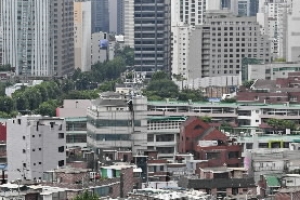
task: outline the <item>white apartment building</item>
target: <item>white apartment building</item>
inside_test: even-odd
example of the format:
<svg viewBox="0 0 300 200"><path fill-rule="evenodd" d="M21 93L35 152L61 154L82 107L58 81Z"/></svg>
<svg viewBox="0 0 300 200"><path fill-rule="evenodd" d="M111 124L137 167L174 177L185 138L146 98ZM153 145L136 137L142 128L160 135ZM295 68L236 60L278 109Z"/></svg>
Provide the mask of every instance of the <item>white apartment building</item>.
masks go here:
<svg viewBox="0 0 300 200"><path fill-rule="evenodd" d="M97 154L101 154L101 150L132 150L133 153L137 154L139 150L146 149L147 135L147 98L142 96L134 96L131 100L120 94L113 92L104 92L106 93L101 93L100 98L92 102L92 106L87 109L87 132L88 136L87 139L88 146L92 147ZM130 110L128 103L132 100L132 110Z"/></svg>
<svg viewBox="0 0 300 200"><path fill-rule="evenodd" d="M64 120L59 118L50 118L37 115L35 116L21 116L8 120L7 125L7 144L8 170L8 181L19 180L17 179L26 180L41 180L43 172L54 169L58 167L65 167L66 163L66 154L65 150L66 142L65 134L66 130L66 126Z"/></svg>
<svg viewBox="0 0 300 200"><path fill-rule="evenodd" d="M75 69L81 69L81 71L90 71L91 69L91 1L89 0L88 1L84 0L74 1L74 31L75 49L74 47L75 53Z"/></svg>
<svg viewBox="0 0 300 200"><path fill-rule="evenodd" d="M194 28L195 25L203 24L204 16L207 7L206 0L183 0L179 1L175 1L171 3L171 23L172 39L171 43L173 50L171 53L171 57L172 63L171 61L172 74L181 74L187 79L188 70L186 66L188 66L188 61L190 36L191 32Z"/></svg>
<svg viewBox="0 0 300 200"><path fill-rule="evenodd" d="M274 55L274 57L281 58L286 58L286 48L287 42L286 44L287 18L287 13L289 4L284 0L275 0L277 1L264 0L264 1L260 3L260 9L258 14L257 15L257 19L259 23L262 27L261 32L262 30L263 34L268 35L271 42L271 46L272 52Z"/></svg>
<svg viewBox="0 0 300 200"><path fill-rule="evenodd" d="M25 1L21 0L0 0L1 17L0 15L3 34L3 46L2 50L3 60L3 64L9 64L16 68L16 76L24 75L36 77L37 76L47 77L52 76L62 76L71 74L74 70L74 19L73 0L63 0L59 1L55 0L29 0Z"/></svg>
<svg viewBox="0 0 300 200"><path fill-rule="evenodd" d="M300 37L300 28L299 24L300 20L300 1L296 0L292 1L292 2L288 11L287 26L287 61L290 62L296 62L300 61L300 43L299 45Z"/></svg>
<svg viewBox="0 0 300 200"><path fill-rule="evenodd" d="M211 12L206 14L205 24L200 26L196 26L194 31L191 34L189 50L191 52L189 56L188 77L194 78L238 75L240 72L243 58L255 58L260 60L264 63L268 63L271 61L270 48L270 44L266 36L260 34L260 26L257 22L255 17L237 17L225 11Z"/></svg>
<svg viewBox="0 0 300 200"><path fill-rule="evenodd" d="M288 78L288 74L291 72L295 72L300 71L300 63L269 63L271 64L257 65L248 65L247 70L247 71L244 77L248 80L265 79L271 80L275 80L278 78Z"/></svg>
<svg viewBox="0 0 300 200"><path fill-rule="evenodd" d="M134 48L134 11L134 0L123 0L124 8L123 6L124 12L124 27L125 45L127 46L131 46L129 47Z"/></svg>

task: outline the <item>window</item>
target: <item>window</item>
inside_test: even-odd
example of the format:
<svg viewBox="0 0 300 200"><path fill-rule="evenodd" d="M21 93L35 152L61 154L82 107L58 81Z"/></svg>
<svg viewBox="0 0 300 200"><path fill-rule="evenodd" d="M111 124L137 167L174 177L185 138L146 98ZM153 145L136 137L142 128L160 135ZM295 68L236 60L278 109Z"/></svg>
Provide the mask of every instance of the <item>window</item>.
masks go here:
<svg viewBox="0 0 300 200"><path fill-rule="evenodd" d="M23 167L27 168L26 167L26 163L23 163Z"/></svg>
<svg viewBox="0 0 300 200"><path fill-rule="evenodd" d="M26 151L27 150L23 149L23 153L26 153Z"/></svg>
<svg viewBox="0 0 300 200"><path fill-rule="evenodd" d="M23 140L25 140L25 136L23 136Z"/></svg>
<svg viewBox="0 0 300 200"><path fill-rule="evenodd" d="M39 165L43 164L41 163L43 162L39 162Z"/></svg>
<svg viewBox="0 0 300 200"><path fill-rule="evenodd" d="M207 152L207 159L219 159L220 157L220 152Z"/></svg>
<svg viewBox="0 0 300 200"><path fill-rule="evenodd" d="M58 133L58 138L63 139L64 137L64 133Z"/></svg>
<svg viewBox="0 0 300 200"><path fill-rule="evenodd" d="M39 151L43 150L41 149L43 148L39 148Z"/></svg>
<svg viewBox="0 0 300 200"><path fill-rule="evenodd" d="M59 167L64 166L64 160L60 160L59 162L58 160L58 165Z"/></svg>
<svg viewBox="0 0 300 200"><path fill-rule="evenodd" d="M239 152L237 151L233 151L228 153L228 158L230 159L235 158L239 158Z"/></svg>
<svg viewBox="0 0 300 200"><path fill-rule="evenodd" d="M35 138L35 135L32 135L32 138Z"/></svg>
<svg viewBox="0 0 300 200"><path fill-rule="evenodd" d="M64 152L64 146L60 146L62 147L58 147L58 152Z"/></svg>

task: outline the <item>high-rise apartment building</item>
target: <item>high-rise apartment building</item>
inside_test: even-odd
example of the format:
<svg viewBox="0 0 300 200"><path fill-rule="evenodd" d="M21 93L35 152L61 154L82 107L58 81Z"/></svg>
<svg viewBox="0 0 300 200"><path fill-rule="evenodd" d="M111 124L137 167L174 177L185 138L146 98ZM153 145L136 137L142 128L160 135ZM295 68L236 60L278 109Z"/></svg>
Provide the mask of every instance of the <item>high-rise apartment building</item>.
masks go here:
<svg viewBox="0 0 300 200"><path fill-rule="evenodd" d="M74 2L74 28L75 50L75 68L78 69L78 67L82 71L90 71L91 69L91 1L89 0L88 1L84 0L78 0Z"/></svg>
<svg viewBox="0 0 300 200"><path fill-rule="evenodd" d="M16 75L33 76L64 76L72 73L74 69L74 25L73 0L47 0L43 1L37 0L29 0L25 1L21 0L0 0L1 14L1 21L3 32L3 47L2 51L3 57L3 64L9 64L16 69Z"/></svg>
<svg viewBox="0 0 300 200"><path fill-rule="evenodd" d="M170 51L171 29L171 12L170 8L171 0L134 0L134 41L135 59L135 63L134 67L135 71L146 72L148 76L156 71L161 70L165 71L169 71L170 65Z"/></svg>
<svg viewBox="0 0 300 200"><path fill-rule="evenodd" d="M66 163L66 151L65 153L66 139L65 135L66 127L64 120L59 118L53 118L38 116L21 116L19 117L8 120L7 125L7 141L8 171L8 181L21 179L22 180L41 180L43 172L55 169L59 167L65 167Z"/></svg>
<svg viewBox="0 0 300 200"><path fill-rule="evenodd" d="M123 0L124 6L124 29L125 45L127 46L131 46L129 47L134 48L134 0Z"/></svg>
<svg viewBox="0 0 300 200"><path fill-rule="evenodd" d="M203 24L204 16L205 11L206 13L207 3L206 5L207 0L183 0L179 1L173 1L171 5L171 24L172 38L171 43L172 47L171 58L171 66L172 74L180 74L184 76L182 77L188 78L187 75L188 58L189 52L187 47L188 47L190 40L189 41L190 34L195 25ZM212 10L216 7L213 5L220 5L217 3L211 2L209 6Z"/></svg>
<svg viewBox="0 0 300 200"><path fill-rule="evenodd" d="M291 2L290 7L288 11L287 22L287 61L290 62L299 62L300 60L300 43L299 45L300 37L300 28L299 24L300 20L300 1L296 0L292 1Z"/></svg>
<svg viewBox="0 0 300 200"><path fill-rule="evenodd" d="M105 32L109 32L109 0L91 0L92 8L91 15L92 13L92 33L101 31Z"/></svg>
<svg viewBox="0 0 300 200"><path fill-rule="evenodd" d="M109 32L111 33L120 34L124 34L124 0L109 0Z"/></svg>
<svg viewBox="0 0 300 200"><path fill-rule="evenodd" d="M196 27L191 33L190 39L187 48L189 48L188 65L187 77L193 79L201 77L213 77L225 75L238 75L240 72L243 58L255 58L260 60L264 63L271 62L270 45L267 36L261 35L260 26L257 22L255 17L237 17L224 11L215 12L207 13L205 19L205 23Z"/></svg>
<svg viewBox="0 0 300 200"><path fill-rule="evenodd" d="M257 15L257 19L261 26L261 30L264 34L269 36L269 40L271 41L271 49L274 56L274 57L279 58L286 58L286 48L287 42L286 44L287 34L286 36L287 28L287 14L289 6L289 5L286 0L264 0L260 2L259 14L258 12Z"/></svg>

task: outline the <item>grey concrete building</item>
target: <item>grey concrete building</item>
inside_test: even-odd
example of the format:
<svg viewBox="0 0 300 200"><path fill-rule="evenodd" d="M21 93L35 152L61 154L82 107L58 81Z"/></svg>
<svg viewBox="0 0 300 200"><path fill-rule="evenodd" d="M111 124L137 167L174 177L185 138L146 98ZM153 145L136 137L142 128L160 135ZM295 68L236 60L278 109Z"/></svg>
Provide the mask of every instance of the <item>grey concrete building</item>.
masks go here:
<svg viewBox="0 0 300 200"><path fill-rule="evenodd" d="M92 33L101 31L105 32L109 32L109 0L91 0L92 8L91 12L92 14Z"/></svg>
<svg viewBox="0 0 300 200"><path fill-rule="evenodd" d="M170 25L171 21L171 15L170 17L171 10L170 6L171 2L170 0L147 0L149 1L136 0L134 3L134 39L135 61L135 66L134 64L135 71L147 72L148 75L158 70L168 71L170 67L170 47L171 29Z"/></svg>
<svg viewBox="0 0 300 200"><path fill-rule="evenodd" d="M117 93L111 92L106 92L101 94L100 93L100 98L92 102L92 106L87 109L88 122L87 125L87 140L88 146L92 147L96 153L101 155L102 150L131 150L135 153L142 149L146 149L147 135L147 97L132 97L132 110L130 110L128 103L130 99Z"/></svg>
<svg viewBox="0 0 300 200"><path fill-rule="evenodd" d="M260 60L264 63L269 63L271 60L270 47L270 43L267 36L260 35L260 27L255 17L236 17L225 11L219 11L217 12L213 12L207 13L205 20L204 25L195 26L195 27L190 36L189 48L188 65L188 78L211 77L226 75L238 75L240 72L243 58L255 58Z"/></svg>
<svg viewBox="0 0 300 200"><path fill-rule="evenodd" d="M3 59L3 64L10 64L16 68L16 75L37 76L42 76L46 77L53 76L64 76L72 73L74 69L74 27L73 0L47 0L43 1L37 0L27 0L29 1L17 0L13 1L9 0L0 0L1 14L1 21L3 32L3 47L2 51Z"/></svg>
<svg viewBox="0 0 300 200"><path fill-rule="evenodd" d="M21 179L22 180L41 180L43 172L54 169L58 167L65 167L66 163L66 154L65 150L66 140L65 134L66 130L65 120L58 118L50 118L37 115L35 116L22 116L8 120L7 125L7 142L8 172L8 181Z"/></svg>

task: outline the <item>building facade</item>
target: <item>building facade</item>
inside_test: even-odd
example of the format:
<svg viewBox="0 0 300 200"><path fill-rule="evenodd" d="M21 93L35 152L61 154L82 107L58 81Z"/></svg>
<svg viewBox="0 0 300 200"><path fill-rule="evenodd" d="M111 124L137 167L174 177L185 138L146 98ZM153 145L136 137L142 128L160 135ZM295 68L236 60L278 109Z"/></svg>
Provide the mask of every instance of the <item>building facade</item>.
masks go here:
<svg viewBox="0 0 300 200"><path fill-rule="evenodd" d="M105 32L109 32L109 0L91 0L92 9L91 13L92 17L91 22L92 23L91 28L92 33L98 32L101 31Z"/></svg>
<svg viewBox="0 0 300 200"><path fill-rule="evenodd" d="M134 1L134 44L135 62L134 67L135 71L144 72L151 76L151 74L157 71L161 70L165 71L169 71L170 65L170 47L171 25L170 21L171 19L171 13L170 9L171 0L151 0L149 1Z"/></svg>
<svg viewBox="0 0 300 200"><path fill-rule="evenodd" d="M53 76L64 76L72 73L74 69L74 27L73 0L55 1L46 0L46 1L33 0L25 1L17 0L15 1L5 0L1 2L1 19L3 31L3 47L2 51L3 59L3 64L9 64L15 68L17 76L42 76L46 77Z"/></svg>
<svg viewBox="0 0 300 200"><path fill-rule="evenodd" d="M108 149L131 150L135 153L142 149L146 149L147 125L146 114L147 106L147 101L145 97L133 97L132 101L132 108L127 104L131 99L127 99L123 96L117 93L111 92L107 92L101 94L99 99L95 100L92 105L87 111L88 120L87 127L88 135L87 140L88 146L92 147L97 154L101 154L103 150Z"/></svg>
<svg viewBox="0 0 300 200"><path fill-rule="evenodd" d="M91 1L85 1L79 0L81 1L75 1L74 4L74 25L75 53L75 69L81 69L82 72L91 70Z"/></svg>
<svg viewBox="0 0 300 200"><path fill-rule="evenodd" d="M125 45L130 47L133 48L134 48L134 0L124 0L124 29Z"/></svg>
<svg viewBox="0 0 300 200"><path fill-rule="evenodd" d="M291 1L291 3L288 11L287 22L287 61L290 62L298 62L300 59L300 47L298 42L296 42L300 40L300 27L298 26L300 18L300 1Z"/></svg>
<svg viewBox="0 0 300 200"><path fill-rule="evenodd" d="M190 37L190 44L187 48L189 47L188 66L186 66L188 74L187 77L193 79L203 77L209 77L233 75L239 75L242 65L242 58L255 58L260 60L264 63L271 63L270 44L267 36L261 35L260 26L257 22L255 17L236 17L226 11L221 12L207 13L205 20L205 24L200 26L196 26Z"/></svg>
<svg viewBox="0 0 300 200"><path fill-rule="evenodd" d="M8 172L8 181L20 179L23 180L41 180L43 172L54 169L58 167L65 167L66 161L66 154L65 149L66 141L65 136L66 128L64 120L59 118L50 118L38 116L22 116L8 120L7 125L7 142Z"/></svg>

